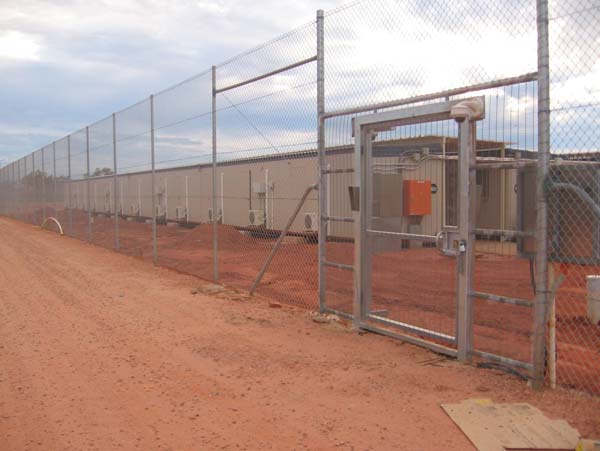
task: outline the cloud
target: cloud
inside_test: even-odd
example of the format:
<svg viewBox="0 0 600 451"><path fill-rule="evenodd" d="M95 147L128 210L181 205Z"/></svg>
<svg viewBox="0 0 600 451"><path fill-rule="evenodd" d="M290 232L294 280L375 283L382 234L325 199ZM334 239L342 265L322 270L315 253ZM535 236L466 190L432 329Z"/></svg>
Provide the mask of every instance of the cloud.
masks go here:
<svg viewBox="0 0 600 451"><path fill-rule="evenodd" d="M260 44L314 19L317 7L329 10L342 0L262 1L258 3L245 0L102 0L94 3L82 0L3 0L0 9L0 47L0 97L4 106L0 113L0 140L0 158L13 159L121 109L218 63L218 87L232 84L315 54L314 24L288 34L264 46ZM326 107L331 110L423 94L536 70L535 2L529 0L485 1L481 2L367 0L325 15ZM315 130L315 63L230 92L218 98L220 145L238 151L273 146L292 146L311 141ZM589 49L600 42L598 27L582 26L598 17L598 10L574 15L572 10L551 22L552 40L552 89L555 106L590 104L599 94L600 58ZM155 123L163 135L173 138L162 142L161 150L166 156L171 149L180 159L195 152L200 142L206 145L210 122L210 72L163 91L155 99ZM532 122L536 98L529 92L517 93L500 90L484 94L506 96L493 120L507 119L516 129L507 133L505 123L485 124L502 134L520 135L519 124L528 124L528 147L536 144ZM150 123L147 101L117 115L118 133L127 136L143 133ZM132 155L134 149L146 145L124 142L120 148ZM553 116L573 119L574 114ZM232 62L228 59L245 51ZM587 114L598 112L590 107Z"/></svg>
<svg viewBox="0 0 600 451"><path fill-rule="evenodd" d="M35 61L40 59L40 49L41 47L36 37L31 35L26 34L19 31L10 30L0 34L0 59L30 60Z"/></svg>
<svg viewBox="0 0 600 451"><path fill-rule="evenodd" d="M0 5L0 30L8 30L0 33L0 75L3 81L0 90L3 108L0 112L0 125L15 130L20 127L24 135L5 134L0 137L0 158L11 160L83 126L178 82L297 26L314 19L317 7L332 8L340 0L308 0L283 2L276 0L262 0L258 8L255 3L241 0L182 0L175 2L164 0L105 0L97 2L66 0L51 2L39 0L4 0ZM49 133L44 136L43 130L55 130L57 134Z"/></svg>

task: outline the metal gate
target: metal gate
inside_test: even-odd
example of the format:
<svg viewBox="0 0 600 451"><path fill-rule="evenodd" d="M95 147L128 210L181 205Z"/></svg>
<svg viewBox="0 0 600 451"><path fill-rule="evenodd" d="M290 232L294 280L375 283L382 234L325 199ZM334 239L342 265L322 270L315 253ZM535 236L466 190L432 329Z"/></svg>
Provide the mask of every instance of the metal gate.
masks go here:
<svg viewBox="0 0 600 451"><path fill-rule="evenodd" d="M435 103L357 117L354 122L355 150L355 186L349 189L355 217L355 285L354 320L357 327L396 337L467 361L472 354L472 312L471 291L474 259L475 140L476 122L484 117L484 101L481 97Z"/></svg>

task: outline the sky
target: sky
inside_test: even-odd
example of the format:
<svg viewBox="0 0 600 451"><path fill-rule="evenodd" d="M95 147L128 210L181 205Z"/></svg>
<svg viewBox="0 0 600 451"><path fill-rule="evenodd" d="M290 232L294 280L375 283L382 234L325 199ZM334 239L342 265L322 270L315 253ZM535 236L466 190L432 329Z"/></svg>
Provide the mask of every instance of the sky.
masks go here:
<svg viewBox="0 0 600 451"><path fill-rule="evenodd" d="M239 0L107 0L90 2L86 0L1 0L0 6L0 157L5 164L67 134L206 69L239 53L313 20L318 8L331 9L342 2L335 0L259 0L255 1Z"/></svg>
<svg viewBox="0 0 600 451"><path fill-rule="evenodd" d="M483 0L457 3L453 0L365 0L349 3L338 0L177 0L137 0L71 1L1 0L0 13L0 162L5 164L91 124L92 168L112 165L111 121L96 122L160 91L155 100L157 162L161 167L203 160L210 155L210 65L217 64L219 86L238 82L314 55L314 27L304 25L314 21L317 8L325 9L325 78L326 110L332 110L419 95L536 71L535 1L531 0ZM303 149L314 145L316 126L316 72L314 63L217 96L219 155L236 157ZM577 151L597 150L600 97L600 54L593 49L600 45L600 8L590 0L558 0L551 3L552 150ZM476 93L486 96L489 111L479 130L485 139L501 140L516 148L536 150L537 136L535 126L536 85L528 84ZM148 167L148 101L117 115L119 169L133 171ZM349 119L326 122L328 146L351 141ZM73 136L72 144L82 155L82 134ZM60 141L56 152L64 155L66 142ZM78 172L83 173L83 161L78 161ZM284 33L285 37L261 46ZM231 63L220 64L242 54ZM244 53L258 45L256 52Z"/></svg>

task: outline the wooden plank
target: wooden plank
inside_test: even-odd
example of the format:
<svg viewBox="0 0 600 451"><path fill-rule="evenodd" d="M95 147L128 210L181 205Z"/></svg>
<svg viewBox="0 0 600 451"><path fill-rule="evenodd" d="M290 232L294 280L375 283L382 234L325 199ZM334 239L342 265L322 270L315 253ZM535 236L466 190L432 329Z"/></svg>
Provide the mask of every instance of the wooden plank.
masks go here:
<svg viewBox="0 0 600 451"><path fill-rule="evenodd" d="M575 450L579 439L579 433L566 422L562 420L551 420L544 416L540 410L526 403L496 404L487 399L470 399L457 404L443 404L442 408L464 433L479 451L522 451L527 450L570 451Z"/></svg>

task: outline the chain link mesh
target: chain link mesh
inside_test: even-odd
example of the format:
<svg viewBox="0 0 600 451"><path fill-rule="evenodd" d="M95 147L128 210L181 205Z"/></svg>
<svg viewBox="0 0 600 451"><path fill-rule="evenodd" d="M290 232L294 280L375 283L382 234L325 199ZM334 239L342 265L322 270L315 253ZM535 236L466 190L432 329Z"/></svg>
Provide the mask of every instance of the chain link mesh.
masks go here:
<svg viewBox="0 0 600 451"><path fill-rule="evenodd" d="M549 349L556 355L556 383L600 393L600 294L596 277L600 272L600 158L598 152L600 133L598 122L600 110L600 58L598 54L600 6L596 1L551 1L549 5L551 141L552 162L547 189L549 204L549 236L550 284L557 288L550 314L551 331L555 334L555 349Z"/></svg>
<svg viewBox="0 0 600 451"><path fill-rule="evenodd" d="M507 357L526 365L532 362L535 293L536 169L538 142L538 84L535 75L491 86L481 85L537 72L536 4L532 0L476 2L360 0L326 13L324 18L325 156L325 230L320 230L318 191L310 188L319 181L318 134L317 26L314 21L215 66L215 87L210 69L0 168L0 213L37 225L50 215L58 218L66 234L245 291L251 290L277 241L280 245L257 288L257 294L311 310L319 307L318 236L326 237L324 278L326 308L351 316L354 312L355 229L348 188L356 184L353 120L361 114L484 95L486 116L477 126L476 240L473 332L474 350ZM593 276L600 274L600 189L599 158L600 62L598 54L600 8L594 0L550 1L551 149L550 175L546 183L550 270L547 362L549 383L600 393L600 283ZM456 224L458 207L457 130L453 121L395 127L378 134L373 143L374 153L369 189L374 223L382 229L431 235ZM393 320L449 336L456 335L456 262L430 245L374 238L367 247L371 255L371 309ZM422 218L405 217L398 202L405 182L415 180L431 182L432 212ZM403 105L376 104L405 98ZM511 301L499 304L485 294ZM474 85L481 89L449 91Z"/></svg>

